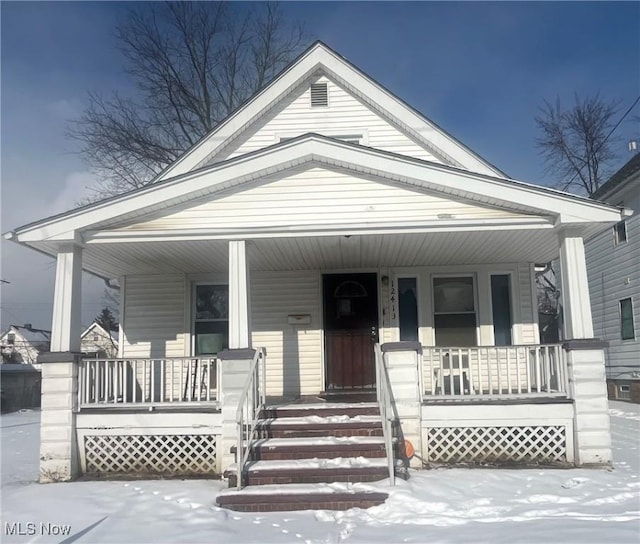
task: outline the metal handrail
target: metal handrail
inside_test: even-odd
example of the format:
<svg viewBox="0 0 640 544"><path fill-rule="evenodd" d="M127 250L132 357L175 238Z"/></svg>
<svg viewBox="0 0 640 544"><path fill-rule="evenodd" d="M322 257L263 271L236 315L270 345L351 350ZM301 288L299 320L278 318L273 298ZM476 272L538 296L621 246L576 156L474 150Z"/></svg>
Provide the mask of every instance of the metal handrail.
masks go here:
<svg viewBox="0 0 640 544"><path fill-rule="evenodd" d="M376 368L377 400L382 422L384 443L388 462L388 468L391 487L395 485L395 472L393 448L393 430L394 416L391 401L391 391L390 384L386 368L384 362L384 357L381 350L380 344L376 343L374 347Z"/></svg>
<svg viewBox="0 0 640 544"><path fill-rule="evenodd" d="M254 354L246 381L240 397L236 414L236 420L238 432L237 437L237 490L242 489L243 469L250 453L258 417L266 402L266 352L264 348L258 348ZM245 441L245 424L249 425L247 437Z"/></svg>

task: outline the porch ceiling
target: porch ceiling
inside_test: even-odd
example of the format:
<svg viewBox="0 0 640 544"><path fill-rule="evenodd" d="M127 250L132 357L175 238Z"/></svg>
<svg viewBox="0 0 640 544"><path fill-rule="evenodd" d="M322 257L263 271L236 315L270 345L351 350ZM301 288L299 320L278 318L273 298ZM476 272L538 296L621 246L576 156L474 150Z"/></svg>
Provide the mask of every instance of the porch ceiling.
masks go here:
<svg viewBox="0 0 640 544"><path fill-rule="evenodd" d="M509 230L438 232L426 234L372 234L368 235L271 238L254 239L247 243L251 270L327 270L390 267L431 266L509 262L545 262L557 257L558 249L557 233L552 229L534 230ZM228 264L228 245L226 240L183 240L179 241L160 241L86 244L83 256L83 268L104 277L138 274L226 272Z"/></svg>

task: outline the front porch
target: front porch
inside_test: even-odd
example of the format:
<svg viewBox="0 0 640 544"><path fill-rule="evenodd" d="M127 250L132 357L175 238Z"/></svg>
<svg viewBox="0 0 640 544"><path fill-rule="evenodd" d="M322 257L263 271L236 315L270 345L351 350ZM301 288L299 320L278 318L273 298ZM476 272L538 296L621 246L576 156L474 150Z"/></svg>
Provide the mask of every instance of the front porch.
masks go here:
<svg viewBox="0 0 640 544"><path fill-rule="evenodd" d="M461 181L453 175L449 192L435 194L427 175L420 186L411 180L309 165L249 183L242 191L210 197L142 217L104 218L73 231L74 238L35 240L33 246L55 252L57 262L52 353L44 371L42 465L43 481L73 478L79 471L128 470L137 465L124 459L101 466L87 460L129 454L127 443L137 443L134 456L157 459L158 472L221 474L238 460L241 468L253 453L251 441L268 397L293 398L374 390L387 453L393 451L393 440L409 441L416 453L410 461L416 467L442 462L548 462L608 464L610 456L601 345L593 339L582 236L601 227L587 218L594 205L541 193L534 209L526 202L506 203L493 193L495 180L482 180L483 198L457 187ZM81 296L81 270L120 279L120 354L115 360L78 361ZM561 263L565 342L561 345L540 345L535 286L535 264L559 257ZM278 213L259 214L258 194L274 190L286 195L295 206L297 224L290 227ZM246 201L252 212L228 227L216 222L214 211ZM297 191L311 190L309 175L318 182L334 178L333 188L322 188L323 204L301 202ZM341 202L339 215L329 212L337 194L361 203L354 207ZM420 213L404 220L401 211L419 201ZM182 225L202 213L207 224L184 229ZM207 463L176 463L174 458L203 458ZM598 208L603 223L616 214ZM42 235L35 227L24 239ZM540 206L557 206L552 214ZM533 440L536 447L518 447ZM496 399L517 403L508 407Z"/></svg>
<svg viewBox="0 0 640 544"><path fill-rule="evenodd" d="M411 368L388 358L412 357L412 344L382 345L376 377L379 404L382 409L382 421L391 421L403 438L411 437L417 455L412 465L459 462L574 462L572 434L573 402L568 392L568 369L565 349L559 345L536 345L484 348L423 348L412 392L403 384ZM223 437L224 383L228 386L227 398L237 399L238 387L246 375L234 380L220 357L153 359L83 359L78 362L74 388L77 392L76 431L82 472L95 475L107 473L156 472L167 475L186 474L222 474L228 467L224 464L238 460L230 450L232 444L237 452L236 427L254 424L259 412L273 418L278 412L278 405L296 401L303 412L317 406L306 397L291 399L267 397L267 359L265 355L254 370L251 390L256 392L251 404L248 389L243 411L233 401L226 409L234 414L231 436ZM362 395L353 390L337 397L333 394L314 398L335 416L342 414L351 418L360 406L365 406ZM445 443L453 439L442 434L470 423L486 432L474 431L475 455L453 455ZM517 442L528 433L544 433L550 422L561 425L562 430L539 438L540 444L524 452L516 444L498 454L501 427L509 427L507 442ZM402 406L418 412L421 431L412 433ZM548 445L546 441L558 442L560 434L562 444ZM407 398L414 398L418 401L412 407ZM458 431L454 441L463 442ZM220 451L225 441L229 451ZM493 450L488 446L483 441L493 443Z"/></svg>

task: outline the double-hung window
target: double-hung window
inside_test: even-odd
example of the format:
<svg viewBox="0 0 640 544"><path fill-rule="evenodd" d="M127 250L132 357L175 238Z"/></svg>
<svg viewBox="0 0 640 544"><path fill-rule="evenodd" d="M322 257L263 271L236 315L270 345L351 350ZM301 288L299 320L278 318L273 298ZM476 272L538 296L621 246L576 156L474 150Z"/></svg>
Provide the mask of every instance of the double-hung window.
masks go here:
<svg viewBox="0 0 640 544"><path fill-rule="evenodd" d="M474 278L470 276L460 276L456 277L439 277L433 278L434 314L435 342L436 346L462 347L477 345L477 321L474 288Z"/></svg>
<svg viewBox="0 0 640 544"><path fill-rule="evenodd" d="M193 333L194 342L193 351L194 355L211 355L216 354L228 347L229 312L228 311L229 306L228 285L222 285L196 284L194 290L194 302L195 310L194 314Z"/></svg>
<svg viewBox="0 0 640 544"><path fill-rule="evenodd" d="M614 241L615 245L618 245L627 242L627 237L626 222L623 220L614 225Z"/></svg>
<svg viewBox="0 0 640 544"><path fill-rule="evenodd" d="M633 306L631 298L626 298L619 301L620 307L620 320L621 340L633 340L635 337L633 314Z"/></svg>

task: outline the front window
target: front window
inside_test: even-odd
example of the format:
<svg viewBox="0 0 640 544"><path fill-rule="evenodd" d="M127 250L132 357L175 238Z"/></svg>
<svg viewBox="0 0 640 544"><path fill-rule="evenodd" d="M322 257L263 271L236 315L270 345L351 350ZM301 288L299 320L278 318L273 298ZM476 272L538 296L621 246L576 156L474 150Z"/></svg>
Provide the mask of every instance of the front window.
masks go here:
<svg viewBox="0 0 640 544"><path fill-rule="evenodd" d="M626 222L624 220L617 223L614 227L614 239L616 245L627 242Z"/></svg>
<svg viewBox="0 0 640 544"><path fill-rule="evenodd" d="M477 326L473 277L467 276L465 277L442 277L433 279L435 342L436 346L464 347L477 345Z"/></svg>
<svg viewBox="0 0 640 544"><path fill-rule="evenodd" d="M495 346L505 346L512 345L512 336L511 332L512 326L511 307L510 284L510 276L506 274L491 275L491 291L494 339Z"/></svg>
<svg viewBox="0 0 640 544"><path fill-rule="evenodd" d="M399 278L397 282L398 284L398 306L400 341L418 341L418 314L417 291L417 281L415 277L409 278Z"/></svg>
<svg viewBox="0 0 640 544"><path fill-rule="evenodd" d="M227 285L195 285L195 311L193 329L194 344L193 349L195 355L211 355L216 354L228 347L228 311L229 301Z"/></svg>
<svg viewBox="0 0 640 544"><path fill-rule="evenodd" d="M620 300L621 336L621 340L631 340L635 338L635 334L633 316L633 307L631 298Z"/></svg>
<svg viewBox="0 0 640 544"><path fill-rule="evenodd" d="M7 336L7 344L12 345L16 344L15 343L15 334L13 333L9 333Z"/></svg>

